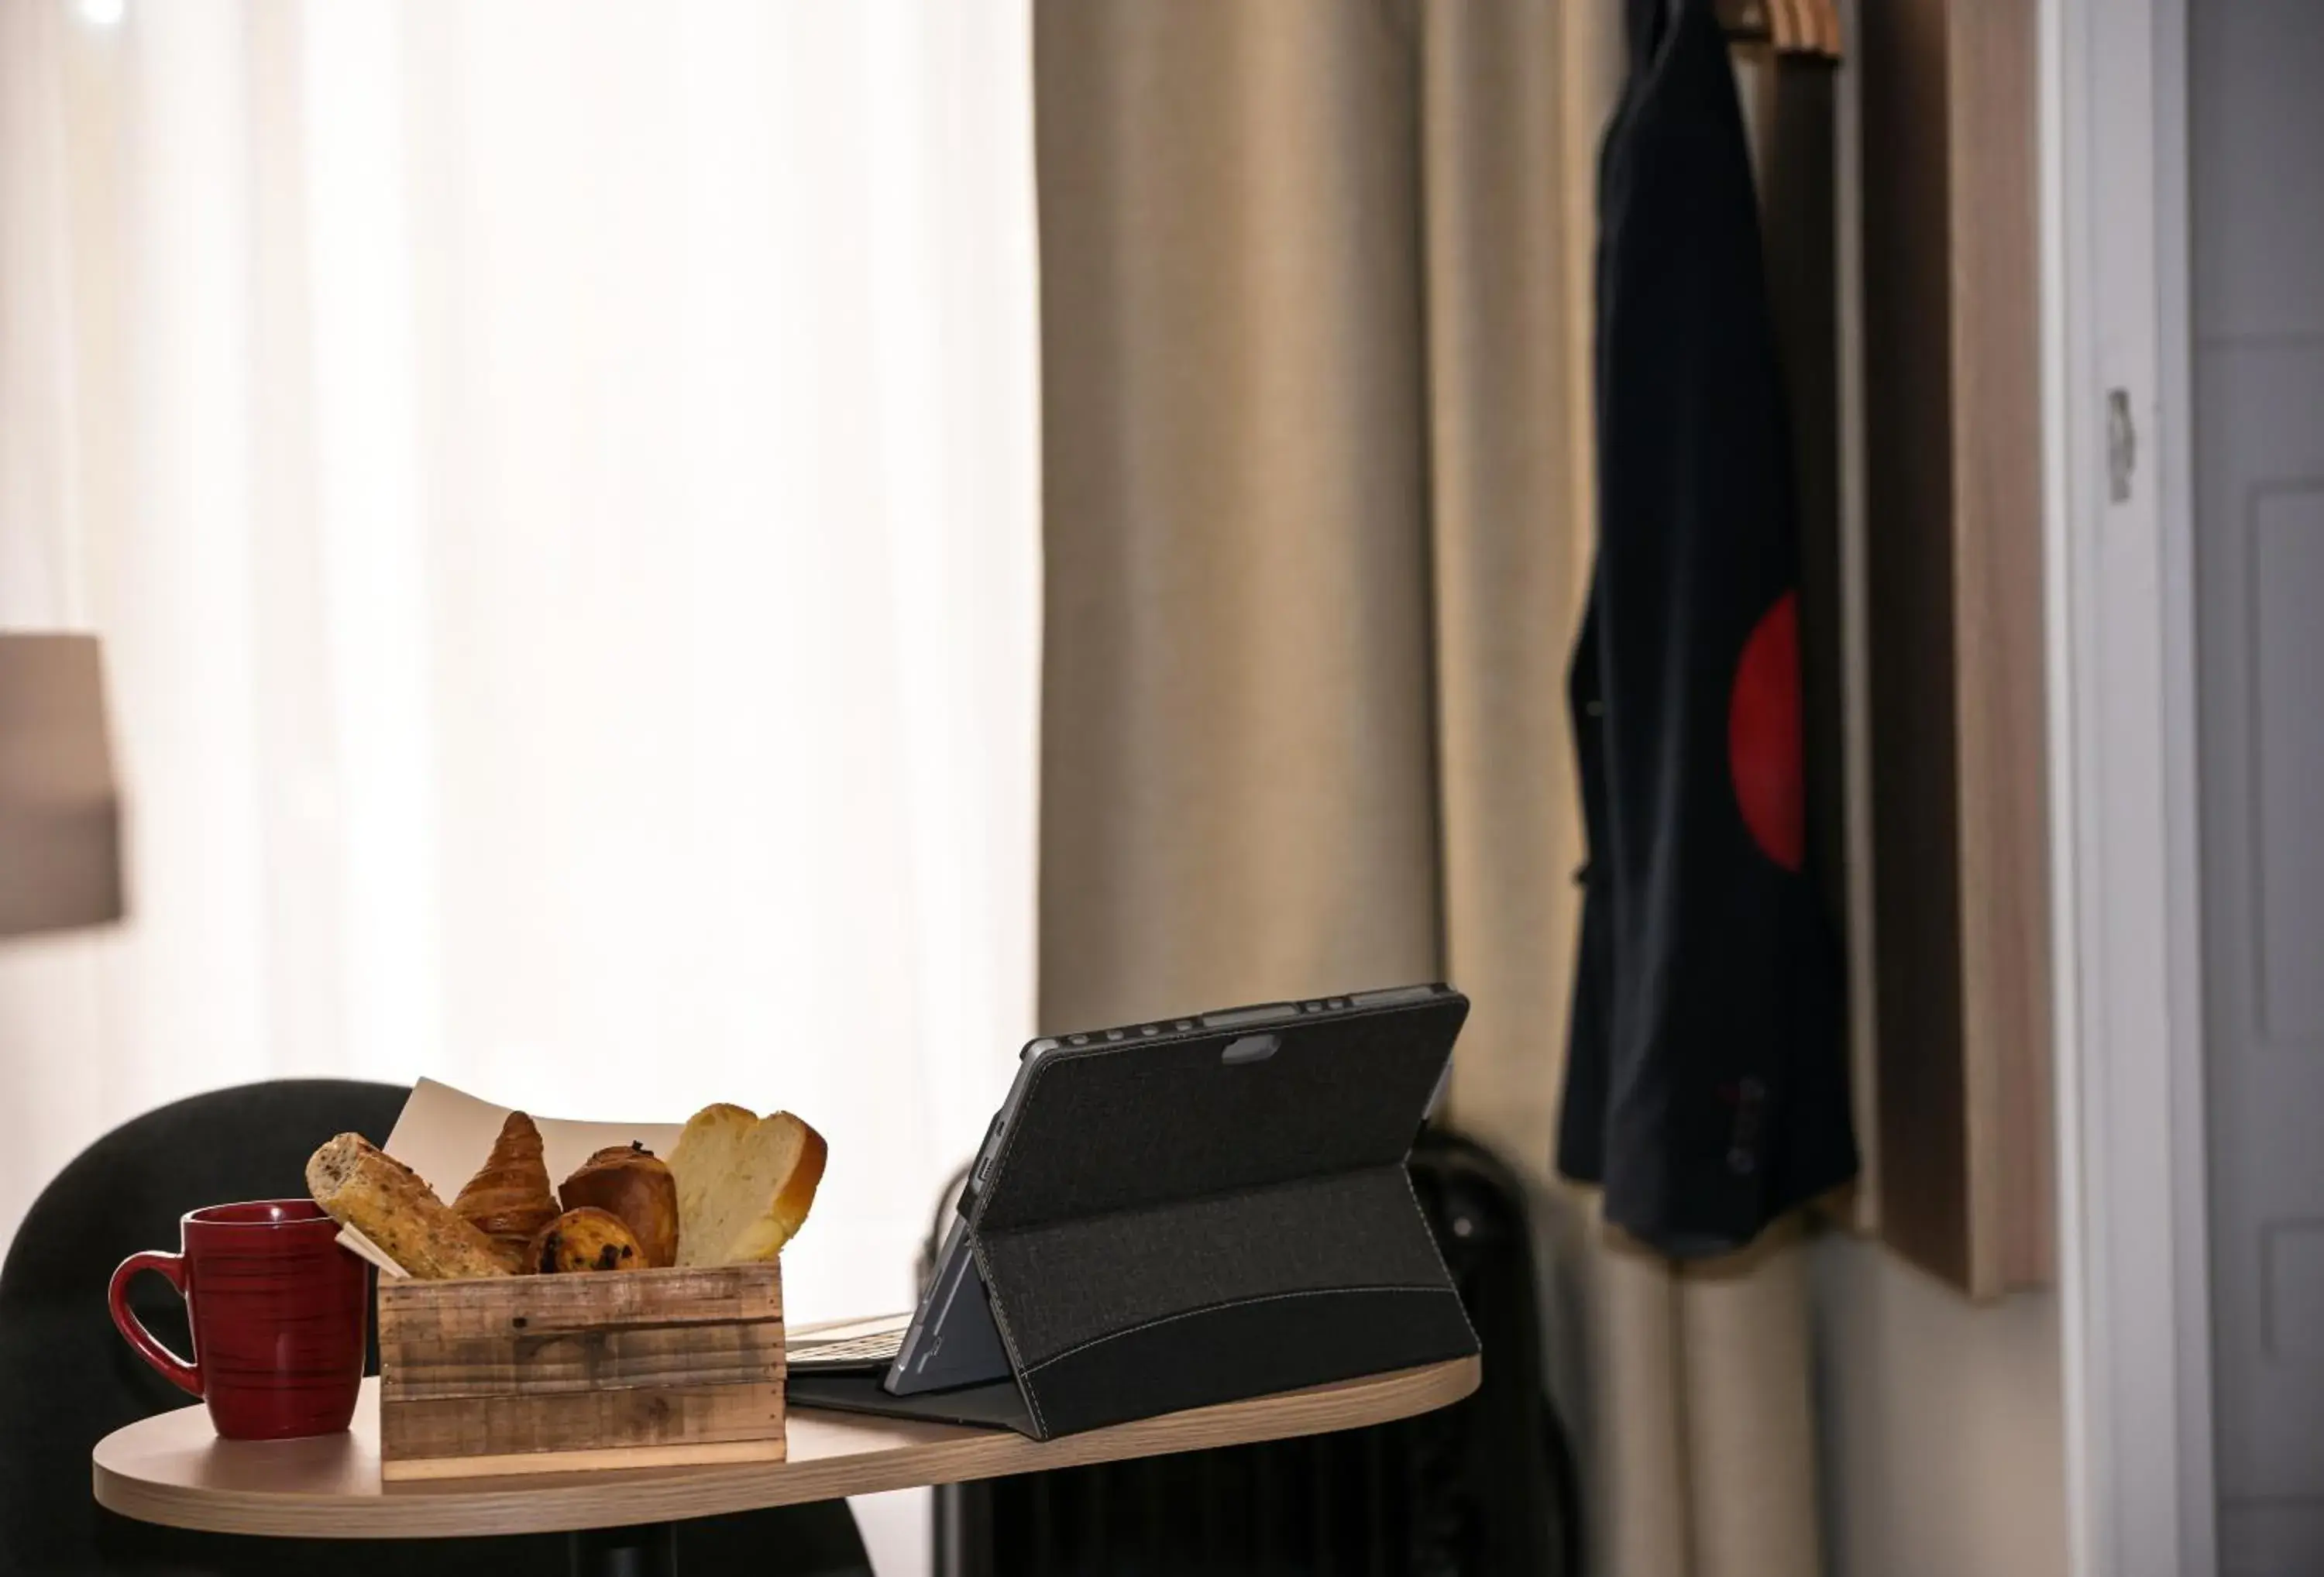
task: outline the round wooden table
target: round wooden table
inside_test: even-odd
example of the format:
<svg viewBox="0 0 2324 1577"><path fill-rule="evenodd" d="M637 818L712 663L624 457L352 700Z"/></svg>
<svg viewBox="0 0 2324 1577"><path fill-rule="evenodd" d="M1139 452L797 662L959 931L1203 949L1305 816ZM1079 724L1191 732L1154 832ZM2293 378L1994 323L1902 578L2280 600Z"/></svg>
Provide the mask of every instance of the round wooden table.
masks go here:
<svg viewBox="0 0 2324 1577"><path fill-rule="evenodd" d="M840 1497L1341 1430L1397 1419L1445 1406L1470 1394L1479 1383L1479 1360L1471 1358L1196 1409L1038 1443L1007 1431L798 1408L788 1413L787 1461L490 1479L382 1482L378 1455L376 1379L366 1379L353 1426L344 1434L274 1443L220 1441L200 1405L154 1416L108 1434L92 1452L95 1498L124 1517L177 1527L252 1536L389 1539L622 1528ZM614 1539L609 1548L645 1548L664 1533Z"/></svg>

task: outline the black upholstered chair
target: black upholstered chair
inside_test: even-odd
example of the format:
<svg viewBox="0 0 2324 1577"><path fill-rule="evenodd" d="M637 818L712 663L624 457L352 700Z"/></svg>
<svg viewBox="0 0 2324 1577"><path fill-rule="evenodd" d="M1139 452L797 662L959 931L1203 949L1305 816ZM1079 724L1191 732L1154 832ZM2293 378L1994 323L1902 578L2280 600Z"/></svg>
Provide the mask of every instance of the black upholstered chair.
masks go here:
<svg viewBox="0 0 2324 1577"><path fill-rule="evenodd" d="M0 1272L0 1577L129 1573L143 1577L206 1577L212 1573L361 1573L425 1571L432 1577L525 1577L569 1570L564 1535L403 1543L248 1539L151 1527L106 1513L91 1499L89 1451L107 1432L188 1399L134 1354L113 1329L106 1306L107 1279L117 1262L139 1249L177 1247L179 1216L201 1205L252 1198L304 1196L303 1162L321 1139L349 1130L383 1140L408 1093L400 1086L337 1081L284 1081L228 1089L180 1101L135 1120L93 1144L46 1188L21 1226ZM844 1501L683 1522L677 1532L680 1572L803 1577L870 1577L868 1560ZM132 1286L131 1305L156 1334L183 1352L188 1347L182 1304L157 1276Z"/></svg>

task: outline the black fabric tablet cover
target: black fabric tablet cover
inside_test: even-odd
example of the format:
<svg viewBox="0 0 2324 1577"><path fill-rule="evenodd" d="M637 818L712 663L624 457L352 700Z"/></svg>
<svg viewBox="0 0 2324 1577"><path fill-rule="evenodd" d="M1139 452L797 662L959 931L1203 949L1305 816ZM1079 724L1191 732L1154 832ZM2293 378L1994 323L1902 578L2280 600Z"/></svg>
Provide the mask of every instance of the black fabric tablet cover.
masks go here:
<svg viewBox="0 0 2324 1577"><path fill-rule="evenodd" d="M972 1243L1025 1405L1024 1432L1043 1439L1143 1416L1463 1356L1478 1348L1404 1166L1468 1008L1449 991L1425 1001L1222 1030L1200 1029L1058 1048L1038 1064L993 1167L969 1208ZM1226 1062L1226 1050L1253 1035L1273 1036L1277 1048L1257 1060Z"/></svg>

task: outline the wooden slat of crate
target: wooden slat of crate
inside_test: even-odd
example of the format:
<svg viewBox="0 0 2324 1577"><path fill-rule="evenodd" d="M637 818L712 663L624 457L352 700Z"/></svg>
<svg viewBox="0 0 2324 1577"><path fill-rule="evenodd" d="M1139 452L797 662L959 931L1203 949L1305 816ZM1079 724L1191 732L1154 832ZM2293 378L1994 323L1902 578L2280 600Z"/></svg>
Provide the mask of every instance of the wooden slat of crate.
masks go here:
<svg viewBox="0 0 2324 1577"><path fill-rule="evenodd" d="M403 1476L390 1470L411 1461L454 1459L464 1472L476 1472L475 1459L543 1459L581 1450L659 1448L647 1462L687 1462L705 1459L682 1453L693 1447L747 1442L767 1448L750 1456L779 1461L782 1455L783 1387L777 1379L752 1384L680 1388L660 1387L555 1394L455 1397L381 1406L381 1449L385 1477ZM540 1460L529 1471L566 1471L564 1462ZM735 1460L730 1452L708 1460Z"/></svg>
<svg viewBox="0 0 2324 1577"><path fill-rule="evenodd" d="M380 1478L388 1483L479 1480L530 1475L553 1475L759 1462L779 1462L786 1460L786 1443L780 1439L664 1446L615 1447L482 1457L382 1459Z"/></svg>
<svg viewBox="0 0 2324 1577"><path fill-rule="evenodd" d="M438 1342L405 1340L382 1342L383 1399L394 1403L496 1395L516 1388L533 1395L648 1386L751 1383L779 1372L786 1343L782 1322L773 1319L745 1323L670 1327L634 1326L498 1337L470 1337Z"/></svg>
<svg viewBox="0 0 2324 1577"><path fill-rule="evenodd" d="M381 1285L379 1302L382 1476L401 1479L782 1458L784 1346L779 1270L773 1264Z"/></svg>
<svg viewBox="0 0 2324 1577"><path fill-rule="evenodd" d="M634 1323L663 1327L780 1318L779 1266L770 1263L599 1273L491 1277L459 1281L387 1280L379 1285L381 1340L420 1341L592 1329Z"/></svg>

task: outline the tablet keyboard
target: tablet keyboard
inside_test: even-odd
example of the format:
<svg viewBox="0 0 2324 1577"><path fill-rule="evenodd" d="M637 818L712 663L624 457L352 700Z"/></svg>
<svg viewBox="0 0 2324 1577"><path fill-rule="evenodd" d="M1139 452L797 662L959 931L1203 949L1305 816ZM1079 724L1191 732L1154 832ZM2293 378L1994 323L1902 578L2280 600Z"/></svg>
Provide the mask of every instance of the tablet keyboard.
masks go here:
<svg viewBox="0 0 2324 1577"><path fill-rule="evenodd" d="M845 1364L850 1366L892 1361L900 1348L902 1332L892 1333L791 1348L787 1351L787 1364L791 1368Z"/></svg>
<svg viewBox="0 0 2324 1577"><path fill-rule="evenodd" d="M870 1321L853 1321L819 1330L790 1333L787 1342L786 1363L793 1370L885 1366L895 1360L910 1316L899 1314Z"/></svg>

